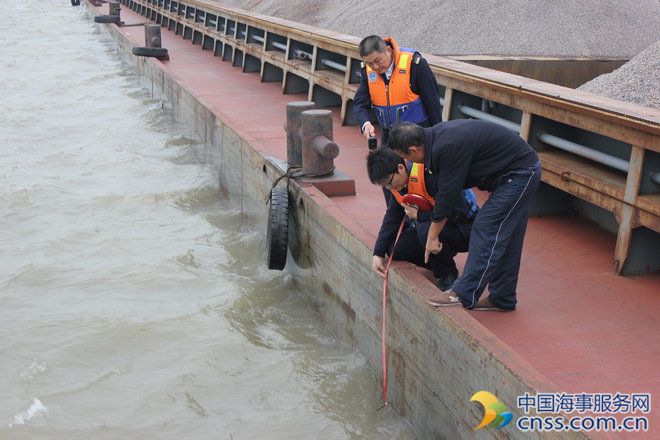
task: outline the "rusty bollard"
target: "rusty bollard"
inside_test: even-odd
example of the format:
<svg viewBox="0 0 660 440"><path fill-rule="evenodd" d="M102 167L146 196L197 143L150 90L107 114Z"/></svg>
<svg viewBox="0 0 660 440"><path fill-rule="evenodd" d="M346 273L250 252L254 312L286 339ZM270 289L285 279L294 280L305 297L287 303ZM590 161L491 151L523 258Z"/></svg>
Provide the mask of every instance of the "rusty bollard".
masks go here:
<svg viewBox="0 0 660 440"><path fill-rule="evenodd" d="M162 48L161 35L161 29L160 25L156 24L147 24L144 26L145 34L145 47L150 48Z"/></svg>
<svg viewBox="0 0 660 440"><path fill-rule="evenodd" d="M109 9L109 15L114 16L120 16L120 3L116 2L110 2L108 3Z"/></svg>
<svg viewBox="0 0 660 440"><path fill-rule="evenodd" d="M93 20L97 23L104 23L108 24L113 23L120 25L121 24L120 13L120 4L117 2L109 2L108 5L109 14L105 15L95 16Z"/></svg>
<svg viewBox="0 0 660 440"><path fill-rule="evenodd" d="M337 144L333 142L333 129L332 112L329 110L306 110L301 113L302 141L302 173L306 175L315 176L324 176L333 174L335 169L333 160L339 155L339 148Z"/></svg>
<svg viewBox="0 0 660 440"><path fill-rule="evenodd" d="M285 127L287 134L287 162L289 166L302 166L303 162L302 153L301 112L311 110L315 108L315 103L310 101L297 101L287 103L286 110L286 127Z"/></svg>
<svg viewBox="0 0 660 440"><path fill-rule="evenodd" d="M148 57L155 57L165 61L169 59L167 48L162 48L161 31L161 26L157 24L144 24L145 38L145 47L135 47L131 50L134 55Z"/></svg>

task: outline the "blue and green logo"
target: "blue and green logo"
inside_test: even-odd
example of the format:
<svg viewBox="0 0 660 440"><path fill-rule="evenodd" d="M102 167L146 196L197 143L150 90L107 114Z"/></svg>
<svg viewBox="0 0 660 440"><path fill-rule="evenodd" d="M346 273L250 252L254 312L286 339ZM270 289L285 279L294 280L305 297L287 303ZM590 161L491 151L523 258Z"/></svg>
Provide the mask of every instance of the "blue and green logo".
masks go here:
<svg viewBox="0 0 660 440"><path fill-rule="evenodd" d="M500 429L510 423L513 417L512 413L507 406L502 403L496 396L489 392L485 391L479 391L472 396L470 401L478 402L484 409L484 413L482 421L474 428L475 431L485 427L488 429Z"/></svg>

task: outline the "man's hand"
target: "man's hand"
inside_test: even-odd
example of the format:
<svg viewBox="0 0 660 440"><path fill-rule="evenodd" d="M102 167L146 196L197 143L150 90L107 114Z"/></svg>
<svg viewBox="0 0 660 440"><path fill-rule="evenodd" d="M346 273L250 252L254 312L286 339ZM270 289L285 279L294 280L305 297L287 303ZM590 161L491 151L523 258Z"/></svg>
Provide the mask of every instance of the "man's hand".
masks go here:
<svg viewBox="0 0 660 440"><path fill-rule="evenodd" d="M442 245L439 240L437 236L433 238L430 234L427 239L425 253L425 263L428 263L429 258L430 254L439 254L442 249Z"/></svg>
<svg viewBox="0 0 660 440"><path fill-rule="evenodd" d="M429 228L429 230L426 243L424 260L427 264L431 253L436 254L440 252L442 248L442 246L439 240L439 236L447 221L447 219L444 219L438 222L432 222Z"/></svg>
<svg viewBox="0 0 660 440"><path fill-rule="evenodd" d="M374 126L370 123L372 122L366 122L364 126L363 133L364 137L368 140L370 137L374 137L376 136L376 132Z"/></svg>
<svg viewBox="0 0 660 440"><path fill-rule="evenodd" d="M372 269L383 277L387 276L386 275L385 258L374 255L372 259Z"/></svg>
<svg viewBox="0 0 660 440"><path fill-rule="evenodd" d="M413 220L417 220L418 207L414 205L411 205L403 203L401 205L404 209L405 213L407 217Z"/></svg>

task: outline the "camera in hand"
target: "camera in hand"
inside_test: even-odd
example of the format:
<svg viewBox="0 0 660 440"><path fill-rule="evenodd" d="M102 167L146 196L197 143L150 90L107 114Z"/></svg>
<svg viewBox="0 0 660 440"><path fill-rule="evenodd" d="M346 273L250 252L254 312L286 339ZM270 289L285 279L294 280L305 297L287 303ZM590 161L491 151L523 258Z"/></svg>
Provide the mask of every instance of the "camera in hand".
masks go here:
<svg viewBox="0 0 660 440"><path fill-rule="evenodd" d="M369 150L373 150L377 149L377 138L372 136L373 137L369 137L368 142L368 148Z"/></svg>

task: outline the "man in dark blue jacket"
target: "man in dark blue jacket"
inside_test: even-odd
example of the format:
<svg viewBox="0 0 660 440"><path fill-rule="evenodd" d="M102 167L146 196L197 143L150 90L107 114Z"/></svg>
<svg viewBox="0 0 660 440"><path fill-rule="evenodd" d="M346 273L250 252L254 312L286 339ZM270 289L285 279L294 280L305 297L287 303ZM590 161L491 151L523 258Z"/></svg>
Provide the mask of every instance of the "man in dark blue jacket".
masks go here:
<svg viewBox="0 0 660 440"><path fill-rule="evenodd" d="M437 179L437 191L425 252L425 261L431 254L440 252L441 246L438 237L452 214L456 201L460 199L464 188L477 187L492 193L477 215L472 227L468 257L463 275L457 279L451 290L436 295L429 301L436 306L462 305L467 308L514 310L517 302L516 291L523 243L532 196L539 184L541 171L538 155L520 136L508 129L491 122L461 119L438 124L430 128L424 128L408 123L399 124L391 131L388 146L404 159L423 164ZM489 297L479 301L485 287L489 287Z"/></svg>
<svg viewBox="0 0 660 440"><path fill-rule="evenodd" d="M362 132L366 138L375 136L375 129L370 120L370 110L373 110L381 126L383 145L387 142L389 130L398 122L411 122L424 126L430 126L442 121L437 82L426 60L414 49L400 48L395 40L390 37L383 39L375 34L365 38L360 42L358 50L363 62L360 84L354 98L354 112Z"/></svg>

